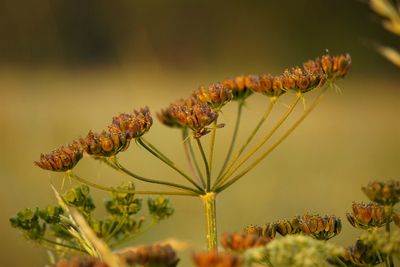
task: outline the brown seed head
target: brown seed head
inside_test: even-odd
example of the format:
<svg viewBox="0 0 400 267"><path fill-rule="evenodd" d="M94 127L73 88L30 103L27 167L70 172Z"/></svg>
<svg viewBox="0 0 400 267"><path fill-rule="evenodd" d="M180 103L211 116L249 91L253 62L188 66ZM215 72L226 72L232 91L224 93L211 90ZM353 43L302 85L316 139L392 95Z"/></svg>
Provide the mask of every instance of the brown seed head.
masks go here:
<svg viewBox="0 0 400 267"><path fill-rule="evenodd" d="M275 223L274 223L276 231L277 232L283 236L287 235L288 234L296 234L300 232L301 230L299 226L300 226L299 218L297 217L294 218L290 220L281 220Z"/></svg>
<svg viewBox="0 0 400 267"><path fill-rule="evenodd" d="M85 138L81 138L80 141L82 147L85 152L90 155L102 157L109 157L115 155L119 152L126 150L129 146L130 140L127 136L127 133L123 133L120 129L113 125L109 127L109 131L104 131L99 134L94 132L90 131Z"/></svg>
<svg viewBox="0 0 400 267"><path fill-rule="evenodd" d="M243 100L245 99L252 94L252 92L251 88L246 87L246 85L245 81L246 77L244 76L239 76L225 80L221 83L224 85L230 90L232 91L233 99L234 100Z"/></svg>
<svg viewBox="0 0 400 267"><path fill-rule="evenodd" d="M339 217L324 215L326 216L304 214L299 220L299 227L304 234L313 236L315 238L321 240L328 240L340 233L341 229L341 221Z"/></svg>
<svg viewBox="0 0 400 267"><path fill-rule="evenodd" d="M206 127L209 125L218 117L218 113L212 110L210 106L206 104L202 103L197 103L192 106L186 105L176 105L172 106L170 112L171 112L171 116L175 118L178 123L184 127L187 127L194 131L194 138L199 138L208 133L209 129Z"/></svg>
<svg viewBox="0 0 400 267"><path fill-rule="evenodd" d="M176 253L170 245L161 245L157 244L155 245L145 246L139 247L134 250L120 253L120 257L124 259L128 266L155 266L174 267L178 265L179 259L176 254Z"/></svg>
<svg viewBox="0 0 400 267"><path fill-rule="evenodd" d="M135 110L130 114L123 113L118 116L113 118L112 125L113 126L119 129L122 133L126 134L128 139L136 138L140 137L149 130L152 125L152 118L148 107L139 109L139 111Z"/></svg>
<svg viewBox="0 0 400 267"><path fill-rule="evenodd" d="M319 63L315 63L320 65L325 74L327 75L328 79L331 79L344 78L348 72L351 64L351 58L349 54L334 56L328 54L323 56L322 55L321 59L317 59L315 60L320 62Z"/></svg>
<svg viewBox="0 0 400 267"><path fill-rule="evenodd" d="M83 152L81 147L77 141L73 141L73 143L66 146L66 147L62 146L61 148L57 149L52 152L48 154L41 154L39 161L33 162L42 169L60 172L64 172L72 169L79 161L83 157Z"/></svg>
<svg viewBox="0 0 400 267"><path fill-rule="evenodd" d="M202 252L193 254L192 258L194 262L197 267L240 267L244 265L244 260L241 256L237 255L234 255L227 253L212 251L208 251L210 252Z"/></svg>
<svg viewBox="0 0 400 267"><path fill-rule="evenodd" d="M370 200L382 205L394 205L400 201L400 181L389 180L385 182L375 181L372 182L367 185L362 187L363 192L365 193Z"/></svg>
<svg viewBox="0 0 400 267"><path fill-rule="evenodd" d="M173 112L174 107L177 106L182 106L193 107L193 105L197 103L196 99L192 97L191 97L187 99L180 99L170 104L167 108L163 109L158 113L157 114L157 118L158 118L160 122L169 127L182 128L183 126L181 125Z"/></svg>
<svg viewBox="0 0 400 267"><path fill-rule="evenodd" d="M255 234L259 236L267 237L267 238L271 239L275 238L276 234L276 225L274 224L268 223L262 226L250 225L244 228L243 231L248 234Z"/></svg>
<svg viewBox="0 0 400 267"><path fill-rule="evenodd" d="M328 262L336 266L343 266L343 262L347 266L373 266L377 265L381 263L380 255L378 255L376 251L371 245L367 244L360 240L357 240L354 246L351 246L347 248L344 255L338 257L342 263L340 263L335 259L329 259Z"/></svg>
<svg viewBox="0 0 400 267"><path fill-rule="evenodd" d="M242 252L250 248L262 246L265 246L271 239L261 235L248 233L244 232L239 232L231 234L225 233L222 235L220 240L222 245L226 250L230 250L238 252Z"/></svg>
<svg viewBox="0 0 400 267"><path fill-rule="evenodd" d="M208 87L209 88L201 87L193 93L193 95L199 102L208 104L209 105L214 109L219 109L227 103L232 100L233 97L232 92L226 85L222 84L213 84Z"/></svg>
<svg viewBox="0 0 400 267"><path fill-rule="evenodd" d="M359 203L353 202L352 207L352 213L347 213L346 215L348 220L353 227L364 229L368 229L372 227L383 227L386 223L390 222L392 218L391 218L390 214L386 211L384 206L373 203L363 204L365 203Z"/></svg>

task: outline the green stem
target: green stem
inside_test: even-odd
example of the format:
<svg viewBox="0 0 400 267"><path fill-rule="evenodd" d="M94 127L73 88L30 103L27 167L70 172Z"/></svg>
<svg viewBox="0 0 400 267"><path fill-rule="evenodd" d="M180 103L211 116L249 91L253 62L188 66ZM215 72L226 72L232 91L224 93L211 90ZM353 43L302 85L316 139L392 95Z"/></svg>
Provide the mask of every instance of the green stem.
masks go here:
<svg viewBox="0 0 400 267"><path fill-rule="evenodd" d="M210 175L211 175L212 171L213 162L214 150L216 136L217 122L218 118L214 120L213 127L214 128L212 128L210 144L209 151L208 163Z"/></svg>
<svg viewBox="0 0 400 267"><path fill-rule="evenodd" d="M104 186L90 181L79 176L75 174L71 171L68 171L67 174L70 177L78 181L79 182L100 190L111 192L122 193L129 193L147 195L172 195L193 196L197 196L202 192L196 192L189 188L188 189L184 188L178 188L181 189L186 190L186 192L180 192L158 191L145 191L127 190Z"/></svg>
<svg viewBox="0 0 400 267"><path fill-rule="evenodd" d="M140 139L145 143L154 151L161 157L166 161L168 161L168 162L173 164L173 161L170 159L159 150L153 145L148 141L142 137Z"/></svg>
<svg viewBox="0 0 400 267"><path fill-rule="evenodd" d="M196 139L197 143L199 149L205 166L207 182L206 183L207 191L211 190L210 189L210 180L211 180L210 176L210 172L207 159L202 145L200 139Z"/></svg>
<svg viewBox="0 0 400 267"><path fill-rule="evenodd" d="M104 239L107 244L113 237L121 228L125 222L128 218L129 216L126 214L124 214L121 219L120 219L118 223L112 231L108 233L106 237Z"/></svg>
<svg viewBox="0 0 400 267"><path fill-rule="evenodd" d="M216 192L220 192L222 191L234 183L242 177L252 169L267 156L280 144L297 128L300 124L315 108L318 105L322 98L325 92L327 87L326 87L321 90L321 91L312 104L308 109L304 111L303 115L284 133L270 148L252 163L247 167L240 173L229 181L223 185L220 186L216 191ZM237 170L237 168L235 168L231 173L226 176L225 175L226 180L233 172ZM300 98L298 97L296 102L294 103L297 103Z"/></svg>
<svg viewBox="0 0 400 267"><path fill-rule="evenodd" d="M165 160L164 157L161 157L154 151L148 146L148 143L140 138L137 139L137 140L139 144L156 157L160 159L162 161L180 174L188 181L197 188L200 192L204 190L191 178L173 163L172 162L172 161Z"/></svg>
<svg viewBox="0 0 400 267"><path fill-rule="evenodd" d="M294 102L290 105L288 109L278 122L256 147L255 147L247 154L244 157L236 166L224 175L222 177L219 182L214 185L213 190L215 190L220 186L233 174L251 157L269 140L290 115L301 98L301 94L298 93Z"/></svg>
<svg viewBox="0 0 400 267"><path fill-rule="evenodd" d="M192 147L191 142L189 137L188 139L188 133L187 128L183 128L185 129L182 129L182 140L186 157L191 170L195 176L197 178L198 182L202 184L203 188L205 188L205 181L203 176L201 172Z"/></svg>
<svg viewBox="0 0 400 267"><path fill-rule="evenodd" d="M41 238L43 239L40 239L40 241L44 241L45 242L53 245L62 247L67 248L73 250L79 251L80 252L87 253L86 251L80 248L74 246L61 243L45 238Z"/></svg>
<svg viewBox="0 0 400 267"><path fill-rule="evenodd" d="M204 195L201 196L205 208L206 230L207 236L206 234L207 240L207 247L209 251L216 250L217 250L217 234L216 213L216 194L213 192L209 192Z"/></svg>
<svg viewBox="0 0 400 267"><path fill-rule="evenodd" d="M232 154L233 150L236 140L239 129L242 113L243 108L244 104L244 101L239 101L238 104L238 109L237 114L234 131L233 130L233 135L231 141L225 160L219 173L217 177L218 177L216 181L217 183L219 178L219 176L220 178L223 172L224 172L227 165L229 161Z"/></svg>
<svg viewBox="0 0 400 267"><path fill-rule="evenodd" d="M338 264L339 262L340 266L344 267L348 267L347 266L338 256L335 256L335 258Z"/></svg>
<svg viewBox="0 0 400 267"><path fill-rule="evenodd" d="M387 256L388 260L388 264L390 267L394 267L394 265L393 256L389 254ZM390 222L386 223L385 228L385 230L388 234L389 238L388 242L390 240L390 236L391 232L390 227Z"/></svg>

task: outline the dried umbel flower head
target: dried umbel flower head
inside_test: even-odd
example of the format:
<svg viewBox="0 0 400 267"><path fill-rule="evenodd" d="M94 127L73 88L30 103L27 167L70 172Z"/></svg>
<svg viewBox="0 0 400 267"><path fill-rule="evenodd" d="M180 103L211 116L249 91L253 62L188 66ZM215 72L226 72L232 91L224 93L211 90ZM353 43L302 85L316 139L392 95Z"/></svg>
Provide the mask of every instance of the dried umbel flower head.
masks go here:
<svg viewBox="0 0 400 267"><path fill-rule="evenodd" d="M99 134L89 131L86 137L80 139L81 146L86 153L90 155L104 157L109 157L115 155L120 152L125 150L129 147L130 139L128 139L127 134L123 132L118 128L114 126L110 126L108 131L104 131Z"/></svg>
<svg viewBox="0 0 400 267"><path fill-rule="evenodd" d="M238 232L232 234L224 233L221 237L221 243L223 247L227 250L230 250L238 252L242 252L250 248L258 247L261 246L265 246L271 239L264 236L261 236L257 234L254 234L242 232Z"/></svg>
<svg viewBox="0 0 400 267"><path fill-rule="evenodd" d="M296 92L304 93L310 91L315 88L324 84L326 80L326 76L321 69L318 71L316 70L308 71L299 67L294 68L285 70L282 76L282 80L283 86L285 90L293 90Z"/></svg>
<svg viewBox="0 0 400 267"><path fill-rule="evenodd" d="M269 74L259 76L253 75L246 76L245 81L246 86L252 90L256 92L261 93L269 97L278 97L285 93L286 92L283 86L282 76L273 76Z"/></svg>
<svg viewBox="0 0 400 267"><path fill-rule="evenodd" d="M193 256L193 260L196 266L199 267L238 267L243 266L244 262L243 258L240 256L227 253L220 252L214 251L207 251L209 252L205 252L195 253Z"/></svg>
<svg viewBox="0 0 400 267"><path fill-rule="evenodd" d="M149 130L152 125L152 117L148 108L149 107L145 107L140 109L139 111L135 110L130 114L122 113L118 116L113 118L112 125L113 126L119 129L122 133L126 134L128 139L137 138L141 137L145 133Z"/></svg>
<svg viewBox="0 0 400 267"><path fill-rule="evenodd" d="M156 244L154 245L138 247L131 251L127 251L120 254L120 255L125 261L129 266L153 266L174 267L178 265L179 259L176 254L173 248L169 245L164 245Z"/></svg>
<svg viewBox="0 0 400 267"><path fill-rule="evenodd" d="M385 182L375 181L372 182L367 185L362 187L362 191L366 194L368 198L372 201L382 205L394 205L400 201L400 181L389 180Z"/></svg>
<svg viewBox="0 0 400 267"><path fill-rule="evenodd" d="M335 236L339 234L341 230L341 220L335 216L331 216L325 215L326 216L315 215L311 215L305 214L307 215L303 215L299 221L299 227L304 234L313 236L315 238L321 240L328 240Z"/></svg>
<svg viewBox="0 0 400 267"><path fill-rule="evenodd" d="M55 150L49 154L41 154L39 161L33 162L42 169L60 172L64 172L73 169L82 157L83 156L83 152L81 147L77 141L73 141L73 143L66 146L66 147L62 146L61 148Z"/></svg>
<svg viewBox="0 0 400 267"><path fill-rule="evenodd" d="M246 226L243 230L245 233L250 234L255 234L259 236L267 237L267 238L271 239L275 238L276 234L276 225L274 224L268 223L262 226L252 225Z"/></svg>
<svg viewBox="0 0 400 267"><path fill-rule="evenodd" d="M298 227L300 226L300 222L298 217L296 217L290 220L281 220L273 224L277 232L283 236L290 234L296 234L300 232L302 230Z"/></svg>
<svg viewBox="0 0 400 267"><path fill-rule="evenodd" d="M223 84L213 84L208 87L209 88L203 87L201 87L193 93L193 95L199 102L208 104L209 105L214 109L219 109L227 103L232 100L233 95L231 90L229 90L227 86Z"/></svg>
<svg viewBox="0 0 400 267"><path fill-rule="evenodd" d="M363 204L365 203L357 203L353 202L352 207L352 213L347 213L346 215L348 220L352 226L357 228L368 229L372 227L381 227L392 220L391 215L385 208L384 206L373 203Z"/></svg>
<svg viewBox="0 0 400 267"><path fill-rule="evenodd" d="M252 92L251 88L246 86L245 79L246 81L246 76L239 76L224 80L222 83L224 85L230 90L231 90L233 96L233 100L242 101L252 94Z"/></svg>
<svg viewBox="0 0 400 267"><path fill-rule="evenodd" d="M351 58L349 54L334 56L328 54L323 56L322 55L321 59L317 58L314 62L308 61L310 62L305 63L305 68L308 69L314 69L317 67L315 66L320 66L325 74L326 74L328 79L333 79L344 78L348 72L351 64Z"/></svg>
<svg viewBox="0 0 400 267"><path fill-rule="evenodd" d="M187 127L194 131L194 138L199 138L208 133L210 130L206 127L209 125L218 117L218 113L212 110L210 106L206 104L202 103L197 103L192 106L186 105L175 105L171 107L171 114L183 127Z"/></svg>
<svg viewBox="0 0 400 267"><path fill-rule="evenodd" d="M378 264L382 263L380 257L371 245L367 244L361 240L357 240L354 246L351 246L347 248L343 256L338 256L341 262L339 262L334 258L329 258L328 260L330 264L337 266L343 266L343 262L347 266L374 266Z"/></svg>
<svg viewBox="0 0 400 267"><path fill-rule="evenodd" d="M174 112L173 111L176 107L185 106L189 108L192 108L198 101L193 97L191 97L187 99L179 99L172 103L166 108L157 113L157 117L161 123L169 127L181 128L184 127L175 116Z"/></svg>

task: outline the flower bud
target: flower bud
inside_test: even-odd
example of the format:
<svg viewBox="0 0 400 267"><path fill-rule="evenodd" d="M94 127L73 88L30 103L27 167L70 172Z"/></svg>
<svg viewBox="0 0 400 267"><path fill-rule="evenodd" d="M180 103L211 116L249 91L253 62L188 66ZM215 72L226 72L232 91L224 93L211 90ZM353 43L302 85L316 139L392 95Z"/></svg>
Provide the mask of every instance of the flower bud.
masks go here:
<svg viewBox="0 0 400 267"><path fill-rule="evenodd" d="M75 166L83 156L83 152L81 147L77 141L72 141L74 142L66 147L62 146L62 147L54 151L49 154L41 154L39 161L33 162L42 169L60 172L64 172L70 170L75 167Z"/></svg>

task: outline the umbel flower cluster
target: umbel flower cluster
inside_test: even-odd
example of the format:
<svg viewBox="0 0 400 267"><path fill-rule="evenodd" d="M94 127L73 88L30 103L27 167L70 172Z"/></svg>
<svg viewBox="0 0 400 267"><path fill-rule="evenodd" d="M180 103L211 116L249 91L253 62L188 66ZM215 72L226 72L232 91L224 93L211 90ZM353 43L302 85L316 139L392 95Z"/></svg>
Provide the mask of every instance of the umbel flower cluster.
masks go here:
<svg viewBox="0 0 400 267"><path fill-rule="evenodd" d="M144 137L153 124L153 118L148 107L133 110L131 113L122 113L112 118L109 125L99 132L92 131L47 154L42 154L35 164L45 170L64 173L67 177L88 187L76 187L74 193L80 190L82 197L76 198L72 193L60 194L56 191L60 205L50 211L44 212L30 210L19 214L11 220L12 225L20 229L25 235L43 245L56 251L58 255L65 256L65 252L75 251L99 258L103 258L109 266L114 266L113 260L107 261L108 257L101 254L105 246L112 249L140 232L145 221L135 216L141 208L142 202L136 195L158 195L158 198L149 198L147 203L149 212L154 221L160 221L172 215L173 211L168 200L164 195L197 197L203 202L206 220L206 234L208 253L197 253L192 257L198 266L240 266L245 263L239 254L230 259L231 252L245 252L254 248L268 246L279 232L282 236L301 233L317 240L327 240L338 234L341 228L340 219L334 216L324 216L309 214L273 223L261 228L255 227L251 230L222 236L221 243L228 252L224 254L218 253L217 222L217 209L216 200L218 195L237 182L261 162L297 128L306 117L316 108L326 91L347 75L351 64L351 57L347 54L334 56L326 54L321 57L306 62L300 66L288 68L279 74L242 75L223 80L206 86L200 86L185 98L178 99L156 113L157 118L163 125L180 130L187 165L185 169ZM175 171L184 182L173 182L165 178L147 177L122 165L118 158L127 150L132 142L143 148L161 162ZM87 179L77 175L77 165L83 158L91 158L102 162L112 169L125 175L136 182L155 184L170 190L155 190L143 191L136 189L140 186L130 181L119 186L111 186L97 183L94 179ZM226 126L221 115L224 107L232 103L237 105L236 119L229 145L226 150L217 152L226 152L222 166L214 166L215 146L218 130ZM266 109L259 121L250 132L244 143L238 146L238 134L245 130L240 127L244 107L251 96L258 96L266 100ZM112 199L104 202L109 217L102 220L93 219L91 214L95 206L88 196L89 187L112 193ZM144 266L174 266L176 262L172 256L165 258L165 263L138 263ZM279 111L278 118L269 115L276 111L274 107L287 100L292 101L285 112ZM299 102L305 99L305 93L312 99L309 105L305 105L299 116L294 114ZM75 222L72 218L76 217L75 211L82 215L87 226L82 234L79 230L82 223ZM87 243L86 235L95 237L97 241ZM49 234L55 235L58 239L48 239ZM286 122L292 114L294 118L290 123ZM104 244L98 248L92 244ZM203 145L208 141L208 149ZM49 225L52 232L47 231Z"/></svg>

